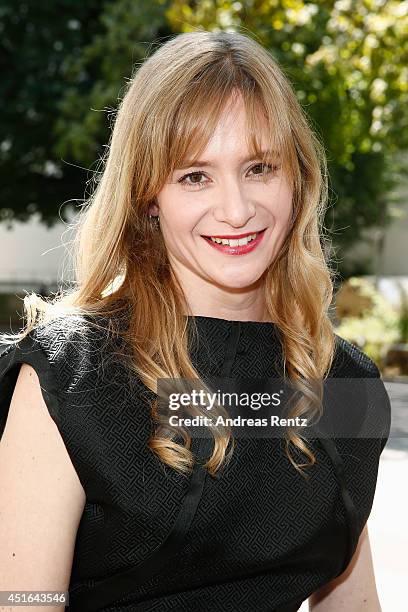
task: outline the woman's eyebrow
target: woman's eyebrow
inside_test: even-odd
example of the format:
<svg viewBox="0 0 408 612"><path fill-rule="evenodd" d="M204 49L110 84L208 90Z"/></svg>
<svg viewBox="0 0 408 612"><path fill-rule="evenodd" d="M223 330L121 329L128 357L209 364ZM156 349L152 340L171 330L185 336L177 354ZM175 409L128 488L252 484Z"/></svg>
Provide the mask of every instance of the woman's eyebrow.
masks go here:
<svg viewBox="0 0 408 612"><path fill-rule="evenodd" d="M174 169L179 170L185 169L191 167L199 167L197 166L204 167L202 166L210 167L217 166L213 162L205 160L196 160L193 159L189 160L183 160L180 165ZM272 156L277 157L280 155L275 151L271 151L268 150L264 151L260 151L259 157L255 157L251 155L239 159L240 163L243 163L254 160L259 159L264 156Z"/></svg>

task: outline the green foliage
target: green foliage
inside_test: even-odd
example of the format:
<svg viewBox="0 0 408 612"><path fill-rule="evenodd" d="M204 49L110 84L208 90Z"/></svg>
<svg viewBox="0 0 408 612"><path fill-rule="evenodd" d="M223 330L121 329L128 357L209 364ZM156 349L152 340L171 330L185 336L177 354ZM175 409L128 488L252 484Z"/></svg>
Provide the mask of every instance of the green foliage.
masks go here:
<svg viewBox="0 0 408 612"><path fill-rule="evenodd" d="M399 315L399 329L400 337L399 339L401 343L408 343L408 295L406 291L400 286L401 299L401 303Z"/></svg>
<svg viewBox="0 0 408 612"><path fill-rule="evenodd" d="M151 44L158 37L168 36L171 32L166 25L164 13L166 9L166 4L155 0L151 2L136 2L132 0L121 0L118 2L108 3L100 15L102 30L91 39L78 57L67 58L66 69L66 90L56 106L57 118L55 122L56 152L63 156L67 156L89 166L98 158L102 151L102 145L108 141L110 128L109 119L110 115L114 116L117 103L134 69L148 55Z"/></svg>
<svg viewBox="0 0 408 612"><path fill-rule="evenodd" d="M387 347L399 340L399 316L397 311L368 280L356 277L351 277L349 282L358 292L362 296L370 298L372 306L364 310L361 317L353 316L344 317L335 330L338 335L357 345L369 355L375 362L380 363Z"/></svg>
<svg viewBox="0 0 408 612"><path fill-rule="evenodd" d="M56 140L52 128L57 116L57 102L65 93L67 87L65 69L67 59L80 56L86 42L101 29L97 18L105 3L98 0L56 0L45 2L24 2L3 0L0 9L0 57L2 78L0 82L0 94L2 110L0 129L0 221L12 219L25 220L35 211L39 212L43 220L51 224L58 218L59 207L65 199L82 196L85 175L77 168L64 162L55 152Z"/></svg>
<svg viewBox="0 0 408 612"><path fill-rule="evenodd" d="M399 321L400 339L401 343L408 343L408 309L407 305L405 305L401 313Z"/></svg>
<svg viewBox="0 0 408 612"><path fill-rule="evenodd" d="M117 98L131 73L133 64L143 58L151 41L171 32L165 23L164 12L167 6L159 1L146 2L95 0L49 0L42 2L3 0L0 7L0 44L2 119L0 125L0 221L24 220L37 211L45 224L51 225L61 217L68 219L62 204L74 198L80 200L86 195L86 185L109 137L110 125L106 110L117 105Z"/></svg>

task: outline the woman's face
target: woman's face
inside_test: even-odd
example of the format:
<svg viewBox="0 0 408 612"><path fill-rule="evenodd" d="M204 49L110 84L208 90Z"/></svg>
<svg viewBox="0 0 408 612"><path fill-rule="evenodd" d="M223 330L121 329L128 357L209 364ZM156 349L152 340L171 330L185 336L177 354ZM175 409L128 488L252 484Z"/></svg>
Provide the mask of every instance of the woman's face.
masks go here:
<svg viewBox="0 0 408 612"><path fill-rule="evenodd" d="M258 280L277 256L288 232L292 210L292 187L287 181L280 167L280 159L273 159L271 166L261 164L261 160L250 158L245 142L245 113L242 98L237 97L233 106L225 110L207 147L200 157L203 162L191 167L186 159L185 167L176 169L157 196L157 204L150 207L149 214L160 215L160 227L167 250L170 263L190 301L198 306L200 299L206 302L213 297L225 302L229 294L234 301L247 292L260 291ZM237 236L255 233L256 241L241 245L225 244L227 239L220 238L223 244L214 244L210 237L226 236L232 240ZM262 138L262 150L267 150L268 142ZM262 130L264 118L259 116L261 133L266 133ZM261 173L267 174L267 181L262 181Z"/></svg>

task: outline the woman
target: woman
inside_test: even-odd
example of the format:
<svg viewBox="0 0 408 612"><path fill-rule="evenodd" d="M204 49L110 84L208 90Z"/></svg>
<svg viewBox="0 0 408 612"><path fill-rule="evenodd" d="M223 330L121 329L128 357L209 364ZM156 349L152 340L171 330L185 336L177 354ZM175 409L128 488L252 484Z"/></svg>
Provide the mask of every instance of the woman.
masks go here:
<svg viewBox="0 0 408 612"><path fill-rule="evenodd" d="M333 281L320 244L327 189L323 148L314 136L285 76L268 52L244 34L205 31L179 35L168 41L139 67L118 110L106 163L91 200L79 218L77 249L77 286L47 303L32 296L25 298L27 327L0 357L2 440L0 447L1 486L8 493L1 503L1 588L70 590L69 610L296 611L309 596L312 610L379 610L366 523L374 499L379 458L389 434L389 403L386 409L381 438L305 441L291 428L284 437L235 438L227 427L212 430L210 436L196 437L171 426L157 406L158 379L235 380L284 376L307 392L307 380L327 377L378 378L382 384L377 366L361 351L335 334L328 316ZM323 413L320 402L296 406L297 414Z"/></svg>

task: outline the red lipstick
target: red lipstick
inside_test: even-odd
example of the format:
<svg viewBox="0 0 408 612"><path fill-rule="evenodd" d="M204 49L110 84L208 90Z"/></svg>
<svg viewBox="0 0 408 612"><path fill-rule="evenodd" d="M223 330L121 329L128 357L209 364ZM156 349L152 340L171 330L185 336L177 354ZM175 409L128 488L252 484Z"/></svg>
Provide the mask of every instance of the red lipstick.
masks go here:
<svg viewBox="0 0 408 612"><path fill-rule="evenodd" d="M246 244L233 246L217 243L211 240L211 237L202 236L207 243L214 248L221 252L225 254L234 255L243 255L248 253L254 250L258 246L261 241L263 237L265 232L266 228L257 233L256 238L252 240ZM234 236L213 236L213 237L229 239L236 239L250 235L256 232L252 232L248 233Z"/></svg>
<svg viewBox="0 0 408 612"><path fill-rule="evenodd" d="M221 238L228 239L239 239L257 233L263 232L265 228L262 230L256 230L249 232L240 234L232 235L212 235L214 234L202 236L208 238L213 237L223 239Z"/></svg>

